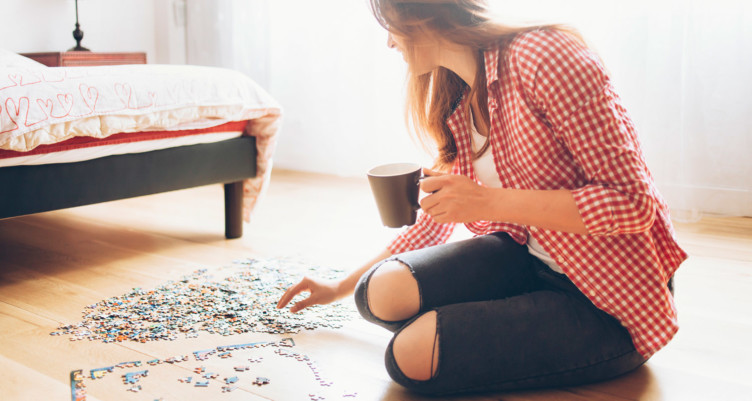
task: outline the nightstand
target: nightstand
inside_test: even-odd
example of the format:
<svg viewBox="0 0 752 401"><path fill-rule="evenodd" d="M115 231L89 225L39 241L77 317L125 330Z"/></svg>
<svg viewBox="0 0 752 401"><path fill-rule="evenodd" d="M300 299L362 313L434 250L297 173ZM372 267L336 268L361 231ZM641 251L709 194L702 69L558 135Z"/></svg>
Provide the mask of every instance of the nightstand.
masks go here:
<svg viewBox="0 0 752 401"><path fill-rule="evenodd" d="M146 53L142 52L99 52L77 51L68 51L66 52L54 52L22 53L21 55L36 61L50 67L67 66L95 66L110 65L133 64L146 64Z"/></svg>

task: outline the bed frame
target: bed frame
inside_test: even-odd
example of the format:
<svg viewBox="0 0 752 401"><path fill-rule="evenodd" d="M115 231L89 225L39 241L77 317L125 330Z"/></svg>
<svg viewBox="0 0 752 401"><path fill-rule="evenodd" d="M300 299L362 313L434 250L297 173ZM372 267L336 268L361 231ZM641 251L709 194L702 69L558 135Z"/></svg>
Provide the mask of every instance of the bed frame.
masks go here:
<svg viewBox="0 0 752 401"><path fill-rule="evenodd" d="M0 168L0 219L146 195L219 183L224 184L225 209L225 236L229 239L242 237L243 180L256 176L256 154L255 137L245 136L216 143L193 145L141 153L112 156L80 162L45 165L15 166Z"/></svg>

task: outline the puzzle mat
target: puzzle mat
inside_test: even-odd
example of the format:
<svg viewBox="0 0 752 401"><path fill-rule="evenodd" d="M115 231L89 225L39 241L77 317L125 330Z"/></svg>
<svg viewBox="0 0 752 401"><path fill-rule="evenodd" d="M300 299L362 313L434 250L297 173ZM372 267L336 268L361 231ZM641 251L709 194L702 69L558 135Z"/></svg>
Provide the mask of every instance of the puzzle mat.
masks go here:
<svg viewBox="0 0 752 401"><path fill-rule="evenodd" d="M112 365L77 369L70 371L72 400L85 400L87 393L107 394L113 387L113 381L121 383L122 393L116 399L172 399L177 381L180 395L176 399L238 399L232 394L249 396L248 392L278 394L292 391L295 382L307 379L309 393L301 395L298 390L294 399L329 400L357 398L357 394L336 384L322 373L313 359L293 348L296 344L290 334L321 328L336 329L357 315L352 305L339 303L312 307L296 314L289 313L288 309L276 310L276 304L282 293L304 275L326 278L342 277L343 273L337 270L283 259L245 259L219 268L199 270L151 289L136 288L123 295L103 300L84 309L81 322L62 325L50 335L66 336L72 341L93 341L109 343L146 343L184 339L200 339L179 341L180 349L220 338L228 342L210 348L186 349L177 354L131 361L113 361ZM151 350L176 348L154 345ZM159 394L169 389L169 394ZM254 342L242 342L252 338Z"/></svg>

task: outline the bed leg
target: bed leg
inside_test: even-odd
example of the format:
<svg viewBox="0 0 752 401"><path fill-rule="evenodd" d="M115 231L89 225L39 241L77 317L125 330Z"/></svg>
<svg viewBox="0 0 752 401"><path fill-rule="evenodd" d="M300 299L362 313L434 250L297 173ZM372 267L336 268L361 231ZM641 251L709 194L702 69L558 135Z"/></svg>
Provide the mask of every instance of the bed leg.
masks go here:
<svg viewBox="0 0 752 401"><path fill-rule="evenodd" d="M236 182L224 184L225 210L225 235L227 239L233 239L242 237L243 232L242 219L243 195L243 181L238 181Z"/></svg>

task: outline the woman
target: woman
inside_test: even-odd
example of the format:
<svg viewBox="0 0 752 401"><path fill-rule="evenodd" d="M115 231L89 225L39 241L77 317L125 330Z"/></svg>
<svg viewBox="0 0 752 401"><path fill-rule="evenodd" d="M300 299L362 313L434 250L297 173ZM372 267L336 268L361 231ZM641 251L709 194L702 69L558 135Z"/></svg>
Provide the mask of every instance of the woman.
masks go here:
<svg viewBox="0 0 752 401"><path fill-rule="evenodd" d="M311 305L331 302L354 292L356 303L363 317L396 333L386 351L386 368L393 379L409 389L429 394L514 390L540 387L569 386L612 378L636 368L669 342L678 328L669 280L686 256L676 243L667 206L657 191L642 154L634 128L599 58L574 34L559 26L511 27L489 18L483 0L370 0L376 19L388 30L388 45L402 53L409 66L408 113L417 132L438 146L437 164L421 183L423 212L415 225L404 230L385 251L338 283L304 279L285 293L277 306L282 308L296 295L307 290L311 295L290 308L294 312ZM478 236L465 241L445 243L457 223L463 223Z"/></svg>

